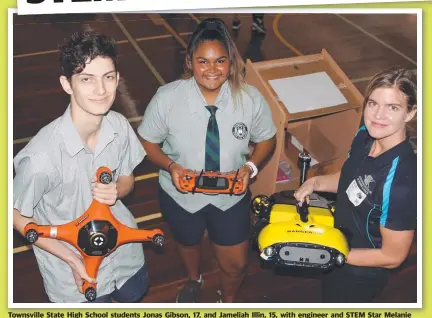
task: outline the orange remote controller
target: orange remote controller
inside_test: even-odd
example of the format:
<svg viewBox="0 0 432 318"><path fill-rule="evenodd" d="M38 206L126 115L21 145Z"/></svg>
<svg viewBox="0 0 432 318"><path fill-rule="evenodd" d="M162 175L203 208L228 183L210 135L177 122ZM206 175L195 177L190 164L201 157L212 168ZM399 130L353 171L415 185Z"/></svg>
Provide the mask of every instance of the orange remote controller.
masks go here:
<svg viewBox="0 0 432 318"><path fill-rule="evenodd" d="M205 172L202 170L201 172L188 169L184 169L184 178L180 179L180 187L184 192L212 194L224 194L237 195L244 192L244 184L242 179L237 177L239 170L225 173L217 172Z"/></svg>

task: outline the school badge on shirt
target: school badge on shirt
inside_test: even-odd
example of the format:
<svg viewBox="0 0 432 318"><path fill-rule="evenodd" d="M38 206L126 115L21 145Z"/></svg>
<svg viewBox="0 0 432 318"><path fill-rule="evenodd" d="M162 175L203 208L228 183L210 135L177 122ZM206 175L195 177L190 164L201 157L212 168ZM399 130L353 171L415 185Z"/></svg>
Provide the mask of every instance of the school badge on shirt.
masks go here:
<svg viewBox="0 0 432 318"><path fill-rule="evenodd" d="M242 140L247 136L248 132L247 126L243 123L240 122L235 124L232 129L232 132L235 138Z"/></svg>
<svg viewBox="0 0 432 318"><path fill-rule="evenodd" d="M349 199L353 204L355 206L357 206L361 204L364 200L366 198L366 194L361 190L357 183L355 179L354 179L349 186L346 191L347 194Z"/></svg>

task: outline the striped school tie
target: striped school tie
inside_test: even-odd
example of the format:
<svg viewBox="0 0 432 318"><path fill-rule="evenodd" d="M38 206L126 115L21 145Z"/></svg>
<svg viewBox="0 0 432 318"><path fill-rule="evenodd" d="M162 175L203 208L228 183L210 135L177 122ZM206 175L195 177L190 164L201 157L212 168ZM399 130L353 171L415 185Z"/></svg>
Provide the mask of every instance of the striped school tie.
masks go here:
<svg viewBox="0 0 432 318"><path fill-rule="evenodd" d="M208 124L206 137L205 158L205 171L220 171L220 151L219 132L215 114L217 110L217 106L206 106L207 110L210 112L210 116Z"/></svg>

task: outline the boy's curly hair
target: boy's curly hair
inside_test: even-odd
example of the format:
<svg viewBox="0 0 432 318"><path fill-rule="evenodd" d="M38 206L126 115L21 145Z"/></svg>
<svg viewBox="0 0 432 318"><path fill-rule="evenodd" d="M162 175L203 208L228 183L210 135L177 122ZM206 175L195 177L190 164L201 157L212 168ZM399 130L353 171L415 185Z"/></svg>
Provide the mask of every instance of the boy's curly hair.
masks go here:
<svg viewBox="0 0 432 318"><path fill-rule="evenodd" d="M80 32L76 32L70 37L66 39L64 43L60 46L60 54L59 59L61 71L61 75L70 78L75 74L78 74L82 72L86 65L88 63L97 57L108 57L113 61L116 72L117 70L118 61L117 52L117 48L115 39L109 36L99 34L87 31Z"/></svg>

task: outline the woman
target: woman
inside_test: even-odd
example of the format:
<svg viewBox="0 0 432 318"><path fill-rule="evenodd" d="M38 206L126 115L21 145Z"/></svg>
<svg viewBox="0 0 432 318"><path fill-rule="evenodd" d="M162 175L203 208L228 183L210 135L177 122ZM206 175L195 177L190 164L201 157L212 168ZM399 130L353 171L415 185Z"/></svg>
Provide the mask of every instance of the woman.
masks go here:
<svg viewBox="0 0 432 318"><path fill-rule="evenodd" d="M417 199L417 184L416 157L407 138L406 129L407 123L414 118L417 110L416 90L416 77L412 72L404 69L392 69L376 74L367 87L364 102L364 124L356 134L347 160L340 171L331 175L313 177L305 182L293 195L301 203L314 191L338 192L335 219L335 227L340 228L346 233L350 244L350 251L345 265L325 275L323 281L323 302L370 302L385 286L390 269L398 267L406 258L413 240L416 227Z"/></svg>
<svg viewBox="0 0 432 318"><path fill-rule="evenodd" d="M223 22L218 19L207 19L200 23L189 41L183 78L159 88L147 108L138 132L144 140L144 147L150 160L161 168L159 199L162 214L172 233L190 280L177 295L177 302L197 302L203 282L200 272L201 242L205 229L213 245L220 268L221 289L218 293L219 301L232 302L246 272L249 231L250 227L249 210L250 194L245 191L241 196L193 194L182 192L179 186L179 180L184 177L183 169L220 171L227 172L239 169L239 175L247 186L250 178L256 175L259 167L274 148L276 128L273 123L269 106L257 89L244 83L244 64ZM256 144L253 152L249 155L249 140Z"/></svg>

